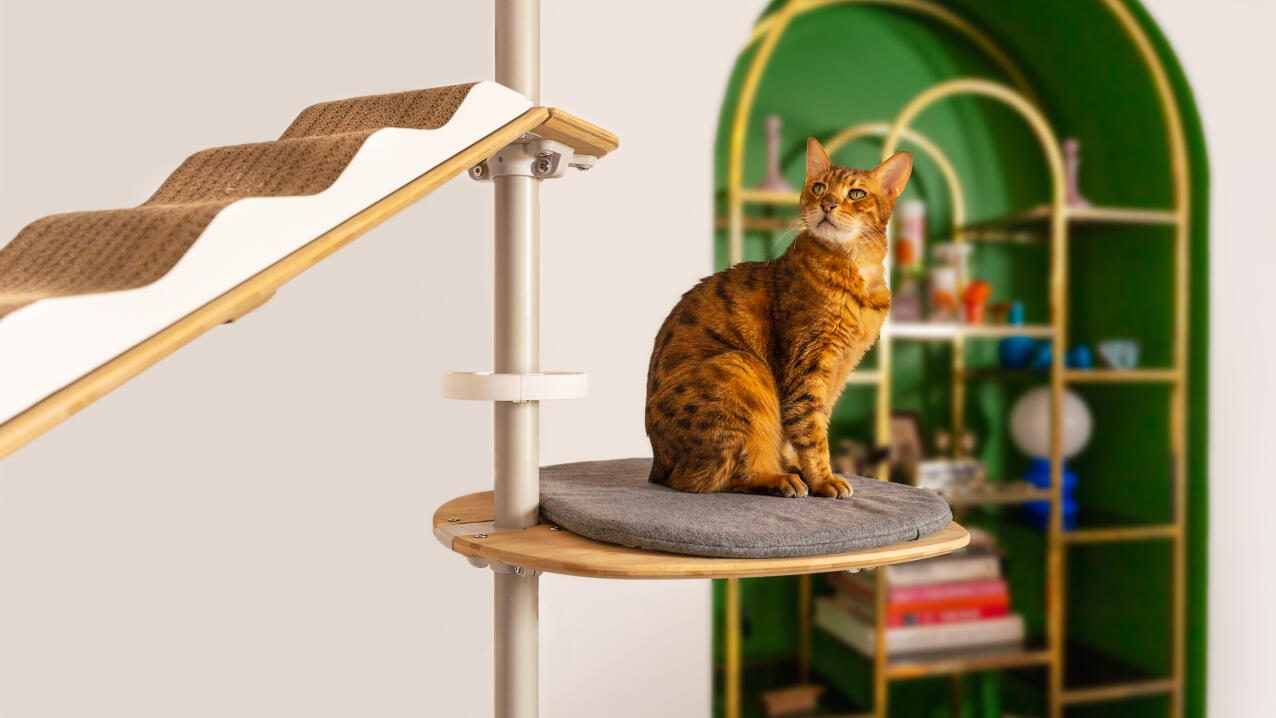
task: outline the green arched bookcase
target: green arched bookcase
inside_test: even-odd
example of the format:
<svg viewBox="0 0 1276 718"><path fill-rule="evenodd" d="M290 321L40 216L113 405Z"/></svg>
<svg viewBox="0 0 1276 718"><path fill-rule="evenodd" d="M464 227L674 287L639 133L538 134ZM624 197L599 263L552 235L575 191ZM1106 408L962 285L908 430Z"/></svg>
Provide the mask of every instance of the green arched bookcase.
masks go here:
<svg viewBox="0 0 1276 718"><path fill-rule="evenodd" d="M1099 210L1055 209L1059 237L1051 238L1050 202L1057 185L1041 143L1022 111L986 95L954 90L907 122L918 163L907 193L926 200L928 233L934 240L959 238L972 244L974 273L994 285L994 298L1023 300L1029 323L1064 345L1126 335L1140 340L1142 373L1080 375L1057 365L1044 373L996 372L996 332L941 341L911 341L906 325L871 353L834 413L832 435L874 441L893 408L916 412L928 428L962 423L975 431L991 479L1017 476L1026 462L1008 439L1008 410L1019 394L1035 385L1067 386L1085 399L1096 418L1095 436L1072 465L1080 475L1081 526L1075 531L1030 529L1012 504L956 506L964 523L985 526L1003 544L1015 608L1026 616L1029 638L1024 652L991 660L949 660L907 665L860 654L809 624L810 593L824 590L820 577L720 582L715 591L716 708L719 715L761 715L759 692L813 678L831 687L823 710L835 715L1138 716L1203 716L1205 659L1208 163L1192 93L1171 50L1145 10L1135 0L1080 0L1064 3L1026 3L1009 0L777 0L759 19L726 87L716 147L716 265L777 256L794 236L786 227L794 197L754 189L766 172L765 119L782 117L781 171L792 186L801 186L805 137L832 138L853 127L834 159L853 166L873 166L881 154L883 133L919 95L962 77L992 81L1027 102L1057 138L1078 138L1082 149L1080 189ZM980 241L1037 233L1042 242ZM1049 290L1053 276L1065 280L1057 295Z"/></svg>

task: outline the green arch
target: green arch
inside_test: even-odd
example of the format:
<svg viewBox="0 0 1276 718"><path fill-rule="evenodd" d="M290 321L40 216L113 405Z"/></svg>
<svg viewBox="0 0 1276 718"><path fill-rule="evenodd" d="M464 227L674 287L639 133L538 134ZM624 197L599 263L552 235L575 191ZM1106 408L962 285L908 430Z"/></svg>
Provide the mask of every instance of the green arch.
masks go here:
<svg viewBox="0 0 1276 718"><path fill-rule="evenodd" d="M1101 0L1031 4L1015 0L950 0L944 4L985 31L1019 65L1059 135L1082 140L1082 191L1098 205L1170 208L1173 197L1165 128L1154 84L1132 43ZM773 112L784 117L783 173L795 187L802 179L802 142L809 135L825 138L851 123L889 120L913 96L935 82L964 74L1009 80L996 64L966 39L935 22L895 9L871 6L828 7L796 19L781 40L761 82L749 121L743 175L746 188L759 182L764 172L763 120ZM1151 41L1173 85L1187 146L1190 172L1190 324L1188 400L1188 600L1185 716L1204 715L1207 455L1208 162L1199 115L1186 79L1169 45L1140 4L1129 0L1125 4ZM1072 261L1072 336L1092 342L1140 326L1147 366L1172 360L1169 335L1171 256L1154 248L1169 243L1169 228L1086 229L1077 239ZM976 100L958 100L929 110L916 126L945 150L963 178L972 221L1043 202L1049 190L1039 151L1024 125L1008 111ZM1147 499L1147 517L1167 508L1163 497L1168 461L1156 451L1165 444L1161 423L1154 419L1142 427L1117 422L1131 449L1102 467L1086 457L1116 455L1115 437L1102 437L1076 464L1083 477L1082 501L1119 508ZM1077 641L1101 643L1119 635L1128 645L1127 659L1157 669L1152 627L1162 618L1151 599L1112 606L1096 595L1069 595L1079 609L1068 620ZM791 607L793 587L745 585L754 632L745 640L745 659L783 659L794 650ZM914 368L895 385L895 403L930 418L946 416L947 360L938 347L897 348L897 367L909 360ZM981 257L995 286L1028 302L1029 317L1045 315L1044 292L1035 300L1033 267L1044 263L1044 247ZM1069 549L1073 566L1121 579L1110 564L1117 555L1124 565L1148 566L1145 583L1154 585L1160 556L1154 546L1134 545L1109 552ZM756 43L741 52L726 88L715 149L717 211L724 217L727 141L737 92ZM997 426L1014 395L998 397L997 389L972 382L969 401L987 415L981 428L994 453L1013 454ZM1139 405L1156 406L1165 391L1156 387L1082 388L1096 416L1115 415L1133 396ZM931 231L944 226L950 212L938 169L920 157L909 193L927 199ZM851 387L834 417L835 433L863 435L871 426L871 390ZM745 259L763 259L782 249L786 238L759 232L745 234ZM867 140L850 144L834 159L856 167L876 161L879 143ZM1040 600L1040 587L1014 585L1016 606ZM1103 715L1139 715L1151 705L1145 698ZM715 262L725 266L726 232L715 231ZM989 463L1010 476L1019 468L1010 457ZM1104 617L1104 605L1130 619L1117 626ZM971 364L991 359L978 347L971 347ZM1118 485L1104 479L1119 472L1133 474ZM910 693L926 698L926 685L910 685ZM846 82L829 81L844 69Z"/></svg>

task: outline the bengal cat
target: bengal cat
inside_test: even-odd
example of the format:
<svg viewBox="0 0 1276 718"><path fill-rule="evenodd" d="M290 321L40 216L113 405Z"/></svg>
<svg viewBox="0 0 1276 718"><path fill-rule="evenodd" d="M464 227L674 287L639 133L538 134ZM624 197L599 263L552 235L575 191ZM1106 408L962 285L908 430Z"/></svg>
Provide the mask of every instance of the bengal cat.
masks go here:
<svg viewBox="0 0 1276 718"><path fill-rule="evenodd" d="M829 416L849 374L876 340L892 299L885 280L886 227L895 203L912 171L912 156L899 151L871 171L834 166L820 143L811 137L806 146L806 177L799 201L804 229L783 255L771 261L741 263L703 279L678 302L658 332L649 366L645 422L655 457L649 480L688 492L756 492L793 497L809 495L844 498L853 494L849 482L831 472L828 437Z"/></svg>

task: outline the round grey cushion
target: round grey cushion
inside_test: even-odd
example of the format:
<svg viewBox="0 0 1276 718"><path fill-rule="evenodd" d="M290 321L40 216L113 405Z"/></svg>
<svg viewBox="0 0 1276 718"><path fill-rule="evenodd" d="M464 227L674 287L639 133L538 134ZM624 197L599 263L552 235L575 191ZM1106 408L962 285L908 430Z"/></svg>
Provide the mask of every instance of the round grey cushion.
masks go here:
<svg viewBox="0 0 1276 718"><path fill-rule="evenodd" d="M541 517L587 538L634 547L701 556L743 558L789 558L839 553L915 540L944 528L953 520L948 504L933 491L853 476L848 477L855 492L848 500L817 497L792 498L732 493L697 494L680 492L648 481L651 459L630 459L582 462L545 467L540 472Z"/></svg>

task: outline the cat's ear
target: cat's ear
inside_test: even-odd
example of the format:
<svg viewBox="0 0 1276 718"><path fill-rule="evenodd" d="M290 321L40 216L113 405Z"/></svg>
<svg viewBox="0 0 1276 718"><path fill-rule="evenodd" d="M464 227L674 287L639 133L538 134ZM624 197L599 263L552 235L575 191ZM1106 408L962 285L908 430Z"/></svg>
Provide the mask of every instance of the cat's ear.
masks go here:
<svg viewBox="0 0 1276 718"><path fill-rule="evenodd" d="M809 137L807 142L806 159L806 173L808 178L817 177L821 175L830 168L832 164L825 150L818 140L813 137Z"/></svg>
<svg viewBox="0 0 1276 718"><path fill-rule="evenodd" d="M906 151L899 151L881 163L873 172L881 190L889 196L892 200L896 199L903 190L910 176L913 165L912 155Z"/></svg>

